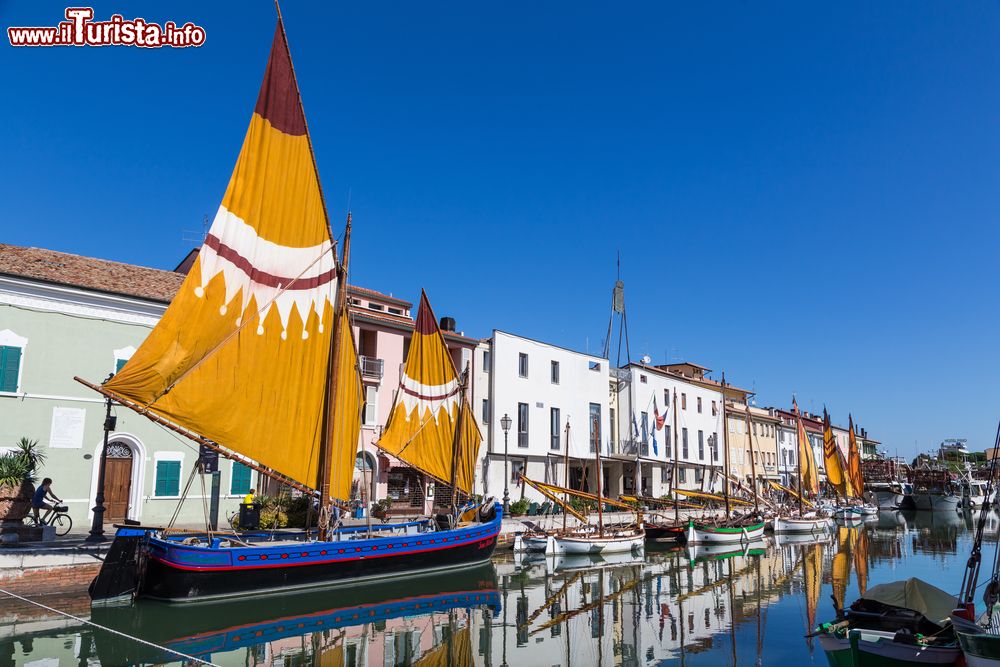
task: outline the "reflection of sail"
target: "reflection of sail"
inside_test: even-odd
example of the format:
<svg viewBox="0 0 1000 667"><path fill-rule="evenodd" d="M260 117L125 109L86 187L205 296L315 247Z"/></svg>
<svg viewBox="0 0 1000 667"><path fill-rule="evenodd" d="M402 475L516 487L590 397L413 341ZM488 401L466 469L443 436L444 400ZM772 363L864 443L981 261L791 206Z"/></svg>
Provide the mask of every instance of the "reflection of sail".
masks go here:
<svg viewBox="0 0 1000 667"><path fill-rule="evenodd" d="M823 548L822 544L816 544L806 548L803 556L807 609L807 624L810 632L815 628L816 615L822 582L822 554Z"/></svg>
<svg viewBox="0 0 1000 667"><path fill-rule="evenodd" d="M838 608L843 608L844 598L849 581L850 569L849 546L851 530L841 525L838 529L838 551L834 557L832 567L832 579L834 599Z"/></svg>
<svg viewBox="0 0 1000 667"><path fill-rule="evenodd" d="M867 590L867 584L868 568L867 564L868 556L868 536L866 530L857 530L852 537L851 549L853 554L854 566L858 583L859 593L863 598Z"/></svg>
<svg viewBox="0 0 1000 667"><path fill-rule="evenodd" d="M413 663L414 667L473 667L474 663L469 628L465 627L458 630L451 635L450 639L425 654Z"/></svg>

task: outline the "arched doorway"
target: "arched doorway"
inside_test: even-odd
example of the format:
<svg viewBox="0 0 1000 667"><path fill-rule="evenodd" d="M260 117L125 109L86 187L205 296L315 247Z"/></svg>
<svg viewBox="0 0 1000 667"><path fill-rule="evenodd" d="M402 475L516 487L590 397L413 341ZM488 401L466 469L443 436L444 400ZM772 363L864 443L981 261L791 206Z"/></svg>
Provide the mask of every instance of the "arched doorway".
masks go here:
<svg viewBox="0 0 1000 667"><path fill-rule="evenodd" d="M131 493L134 460L132 448L125 441L110 441L108 446L105 476L105 522L120 522L129 517L129 504Z"/></svg>
<svg viewBox="0 0 1000 667"><path fill-rule="evenodd" d="M359 452L356 456L355 465L356 469L360 472L359 487L366 490L365 495L365 499L369 504L376 498L377 470L377 465L375 457L370 452Z"/></svg>

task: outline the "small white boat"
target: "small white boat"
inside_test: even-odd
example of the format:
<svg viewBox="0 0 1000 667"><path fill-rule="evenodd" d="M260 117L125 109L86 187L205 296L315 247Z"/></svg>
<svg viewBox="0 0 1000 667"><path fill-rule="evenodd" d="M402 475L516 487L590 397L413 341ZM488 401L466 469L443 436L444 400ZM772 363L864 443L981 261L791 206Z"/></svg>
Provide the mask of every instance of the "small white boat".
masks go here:
<svg viewBox="0 0 1000 667"><path fill-rule="evenodd" d="M640 528L610 529L605 529L603 537L596 533L585 534L575 533L568 533L560 535L548 535L545 551L547 555L599 554L621 552L628 552L643 548L645 540L644 531Z"/></svg>
<svg viewBox="0 0 1000 667"><path fill-rule="evenodd" d="M776 517L773 519L774 525L774 532L777 534L801 534L824 533L831 527L832 522L829 518L816 516L810 517Z"/></svg>
<svg viewBox="0 0 1000 667"><path fill-rule="evenodd" d="M513 549L514 553L533 552L540 552L544 553L546 549L547 535L536 533L517 533L514 538Z"/></svg>
<svg viewBox="0 0 1000 667"><path fill-rule="evenodd" d="M690 521L686 534L687 544L734 544L754 542L762 538L765 528L765 522L763 521L745 526L715 526L695 523Z"/></svg>
<svg viewBox="0 0 1000 667"><path fill-rule="evenodd" d="M850 506L845 507L838 507L834 512L834 518L846 522L859 522L864 520L864 514L860 507Z"/></svg>

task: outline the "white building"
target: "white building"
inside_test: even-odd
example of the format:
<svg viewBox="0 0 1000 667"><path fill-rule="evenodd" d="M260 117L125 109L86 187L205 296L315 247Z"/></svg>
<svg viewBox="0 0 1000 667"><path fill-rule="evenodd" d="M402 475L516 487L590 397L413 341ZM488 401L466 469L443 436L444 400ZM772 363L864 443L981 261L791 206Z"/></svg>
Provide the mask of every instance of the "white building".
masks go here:
<svg viewBox="0 0 1000 667"><path fill-rule="evenodd" d="M667 493L671 482L673 461L678 460L678 488L710 491L721 490L722 453L720 440L722 431L722 392L718 384L704 376L710 369L690 363L655 366L632 364L623 369L623 382L619 384L617 429L610 458L621 467L621 486L616 488L612 479L612 492L633 493L637 483L641 494L658 497ZM662 430L656 428L656 412L664 417Z"/></svg>
<svg viewBox="0 0 1000 667"><path fill-rule="evenodd" d="M779 421L777 428L777 436L779 452L778 470L781 484L791 488L797 488L797 480L798 430L795 415L787 411L771 408L772 413Z"/></svg>
<svg viewBox="0 0 1000 667"><path fill-rule="evenodd" d="M476 351L478 375L474 384L474 403L486 444L476 492L503 498L506 477L511 502L524 498L540 502L545 499L535 490L519 481L522 474L530 479L561 485L566 483L565 459L567 443L570 457L569 478L571 488L596 491L596 442L607 443L609 435L603 431L610 422L608 364L606 359L570 350L494 329L492 337L481 342ZM507 470L505 474L505 434L501 426L504 415L508 415L512 425L506 436L506 454ZM611 477L609 467L605 466L605 485Z"/></svg>

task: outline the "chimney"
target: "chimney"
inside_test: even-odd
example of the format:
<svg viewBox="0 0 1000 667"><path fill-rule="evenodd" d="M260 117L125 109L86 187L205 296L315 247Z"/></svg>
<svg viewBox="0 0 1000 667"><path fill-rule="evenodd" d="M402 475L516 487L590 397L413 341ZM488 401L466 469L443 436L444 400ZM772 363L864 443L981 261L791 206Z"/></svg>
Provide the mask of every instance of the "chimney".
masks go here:
<svg viewBox="0 0 1000 667"><path fill-rule="evenodd" d="M450 332L455 332L456 328L456 320L451 317L445 316L440 319L440 330Z"/></svg>

